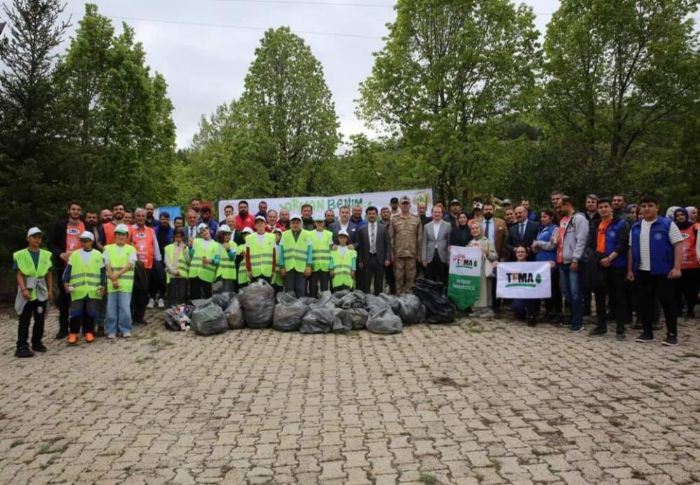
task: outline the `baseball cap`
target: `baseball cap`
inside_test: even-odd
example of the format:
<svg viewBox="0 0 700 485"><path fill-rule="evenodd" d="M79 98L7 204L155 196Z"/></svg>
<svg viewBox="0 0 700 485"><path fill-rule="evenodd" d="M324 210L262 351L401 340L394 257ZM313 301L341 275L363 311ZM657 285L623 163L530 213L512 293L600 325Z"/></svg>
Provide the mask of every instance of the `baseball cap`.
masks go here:
<svg viewBox="0 0 700 485"><path fill-rule="evenodd" d="M37 234L43 234L43 232L38 227L34 226L29 229L27 233L27 237L30 237Z"/></svg>
<svg viewBox="0 0 700 485"><path fill-rule="evenodd" d="M457 199L452 199L449 204L450 206L457 205L461 205L461 202Z"/></svg>
<svg viewBox="0 0 700 485"><path fill-rule="evenodd" d="M318 214L314 216L314 222L325 222L325 216L320 214Z"/></svg>
<svg viewBox="0 0 700 485"><path fill-rule="evenodd" d="M481 209L483 208L483 204L482 203L477 201L473 203L473 208L476 209Z"/></svg>
<svg viewBox="0 0 700 485"><path fill-rule="evenodd" d="M296 213L294 214L292 214L289 221L297 219L301 221L302 220L300 215Z"/></svg>
<svg viewBox="0 0 700 485"><path fill-rule="evenodd" d="M204 229L208 229L208 225L204 223L199 223L197 227L197 233L199 233Z"/></svg>
<svg viewBox="0 0 700 485"><path fill-rule="evenodd" d="M278 227L275 227L272 232L275 233L275 232L282 233L283 233L282 229Z"/></svg>
<svg viewBox="0 0 700 485"><path fill-rule="evenodd" d="M400 202L402 203L406 202L410 203L411 201L409 197L404 195L404 196L401 197Z"/></svg>
<svg viewBox="0 0 700 485"><path fill-rule="evenodd" d="M259 215L255 217L255 221L261 221L266 222L266 218L264 217L265 216Z"/></svg>
<svg viewBox="0 0 700 485"><path fill-rule="evenodd" d="M121 224L117 225L114 231L115 233L128 234L129 231L127 226L124 224Z"/></svg>
<svg viewBox="0 0 700 485"><path fill-rule="evenodd" d="M508 205L512 205L512 201L509 199L503 199L502 204L503 206Z"/></svg>
<svg viewBox="0 0 700 485"><path fill-rule="evenodd" d="M341 230L338 232L338 236L344 236L349 237L349 235L347 231L345 230Z"/></svg>
<svg viewBox="0 0 700 485"><path fill-rule="evenodd" d="M230 227L226 224L222 224L218 229L219 232L227 233L231 233L232 231Z"/></svg>
<svg viewBox="0 0 700 485"><path fill-rule="evenodd" d="M250 227L246 226L242 231L242 233L253 233L253 231Z"/></svg>
<svg viewBox="0 0 700 485"><path fill-rule="evenodd" d="M80 238L82 240L90 240L94 242L94 234L88 231L85 231L81 233Z"/></svg>

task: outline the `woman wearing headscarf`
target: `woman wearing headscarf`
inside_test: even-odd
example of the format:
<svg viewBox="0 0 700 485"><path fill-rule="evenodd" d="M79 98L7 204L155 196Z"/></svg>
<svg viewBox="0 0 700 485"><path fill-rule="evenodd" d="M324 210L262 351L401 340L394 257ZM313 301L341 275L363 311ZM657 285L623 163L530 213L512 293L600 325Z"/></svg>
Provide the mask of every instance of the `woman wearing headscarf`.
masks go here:
<svg viewBox="0 0 700 485"><path fill-rule="evenodd" d="M470 228L468 222L468 215L464 212L459 212L457 219L457 224L451 231L449 239L449 245L452 246L466 247L469 242L472 238Z"/></svg>
<svg viewBox="0 0 700 485"><path fill-rule="evenodd" d="M481 224L475 221L469 224L472 239L467 243L466 247L471 248L479 248L482 252L482 258L480 282L480 293L479 300L472 306L472 317L493 318L495 314L492 308L491 291L491 285L489 278L493 277L493 268L492 264L498 260L498 256L493 243L483 235Z"/></svg>
<svg viewBox="0 0 700 485"><path fill-rule="evenodd" d="M683 304L684 299L687 307L687 318L695 318L694 309L697 302L697 297L700 286L700 264L697 251L698 230L696 226L690 222L688 211L684 208L680 207L675 210L673 217L675 222L683 236L683 250L681 266L681 276L676 282L676 296L678 315L682 315Z"/></svg>

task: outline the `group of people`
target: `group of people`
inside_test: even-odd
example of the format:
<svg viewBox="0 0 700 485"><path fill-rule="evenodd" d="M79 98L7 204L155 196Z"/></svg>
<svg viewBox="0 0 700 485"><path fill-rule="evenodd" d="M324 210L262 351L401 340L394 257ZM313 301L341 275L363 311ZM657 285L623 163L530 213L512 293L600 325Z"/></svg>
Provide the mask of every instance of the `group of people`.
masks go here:
<svg viewBox="0 0 700 485"><path fill-rule="evenodd" d="M544 301L545 315L539 318L540 300L519 300L511 302L515 315L533 325L539 320L564 323L564 301L570 310L566 322L574 332L583 330L583 318L595 299L597 323L592 335L606 334L608 318L615 318L620 339L635 312L643 330L637 341L651 341L659 316L658 305L664 310L667 329L666 345L677 345L677 318L685 304L689 317L693 317L700 281L697 211L694 207L673 209L670 218L658 216L659 202L652 197L641 198L633 213L620 194L609 199L588 195L584 211L575 211L572 199L559 191L551 194L552 208L536 213L525 199L516 207L507 199L500 202L504 218L496 217L496 204L474 199L471 213L464 212L460 201L436 202L428 216L426 203L419 203L414 214L410 197L392 198L387 207L341 207L337 215L331 210L315 215L311 204L302 205L300 214L271 209L262 201L253 215L246 200L224 208L223 220L216 222L211 206L193 198L184 217L172 218L163 210L155 218L155 205L150 203L131 212L119 201L109 209L83 214L79 202L69 203L67 218L57 222L48 236L48 250L41 249L44 232L36 226L27 230L27 247L13 254L18 288L15 307L20 317L16 356L25 358L46 350L42 342L47 301L53 301L54 283L58 287L59 331L56 337L75 345L81 333L88 344L103 332L108 338L131 337L132 323L145 324L146 308L171 306L211 296L214 289L235 292L257 280L265 280L278 290L315 298L320 292L356 289L368 292L400 294L411 292L417 275L447 284L451 246L481 248L483 255L481 295L471 310L472 317L493 317L504 303L496 294L495 268L499 261L548 261L552 268L552 296ZM29 347L29 328L32 317L35 321Z"/></svg>

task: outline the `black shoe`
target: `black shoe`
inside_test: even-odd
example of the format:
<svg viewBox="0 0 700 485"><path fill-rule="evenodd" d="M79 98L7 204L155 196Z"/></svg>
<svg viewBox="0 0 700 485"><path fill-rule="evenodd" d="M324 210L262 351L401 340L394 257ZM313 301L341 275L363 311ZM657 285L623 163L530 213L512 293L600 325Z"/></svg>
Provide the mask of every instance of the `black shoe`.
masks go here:
<svg viewBox="0 0 700 485"><path fill-rule="evenodd" d="M56 340L62 340L66 338L67 338L69 332L66 330L60 329L55 337Z"/></svg>
<svg viewBox="0 0 700 485"><path fill-rule="evenodd" d="M677 336L669 335L662 343L662 345L669 346L678 346L678 341Z"/></svg>
<svg viewBox="0 0 700 485"><path fill-rule="evenodd" d="M634 340L637 342L646 343L654 341L653 335L646 334L642 333L639 337Z"/></svg>
<svg viewBox="0 0 700 485"><path fill-rule="evenodd" d="M590 336L596 336L605 335L607 332L607 328L601 327L594 327L589 333Z"/></svg>
<svg viewBox="0 0 700 485"><path fill-rule="evenodd" d="M24 346L26 347L21 347L17 348L15 353L15 357L20 358L26 358L33 357L34 353L29 349L31 348Z"/></svg>
<svg viewBox="0 0 700 485"><path fill-rule="evenodd" d="M568 329L573 333L579 333L583 331L585 326L581 325L577 327L574 327L572 326Z"/></svg>
<svg viewBox="0 0 700 485"><path fill-rule="evenodd" d="M104 326L98 326L96 331L94 335L96 336L94 337L105 337L106 335Z"/></svg>
<svg viewBox="0 0 700 485"><path fill-rule="evenodd" d="M45 346L40 342L38 343L33 343L32 346L32 350L36 351L34 352L39 352L43 353L47 351L48 350L46 346Z"/></svg>
<svg viewBox="0 0 700 485"><path fill-rule="evenodd" d="M625 334L623 333L617 333L616 335L616 339L619 341L621 341L625 340Z"/></svg>

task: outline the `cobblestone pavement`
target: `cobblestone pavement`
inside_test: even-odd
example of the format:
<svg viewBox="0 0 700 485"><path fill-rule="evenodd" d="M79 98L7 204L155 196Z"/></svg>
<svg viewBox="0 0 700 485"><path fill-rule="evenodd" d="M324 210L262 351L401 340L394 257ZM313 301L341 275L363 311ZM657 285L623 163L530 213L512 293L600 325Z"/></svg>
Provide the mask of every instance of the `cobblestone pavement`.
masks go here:
<svg viewBox="0 0 700 485"><path fill-rule="evenodd" d="M51 339L57 330L53 312L45 340L50 352L31 359L14 359L15 318L8 314L1 316L0 367L0 483L338 483L571 484L700 483L700 320L686 321L680 326L681 347L615 341L614 335L596 339L550 326L531 328L505 321L409 327L401 335L383 336L363 332L340 335L283 334L270 330L243 330L210 337L167 332L158 321L137 329L135 339L109 342L104 339L72 348Z"/></svg>

